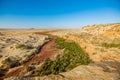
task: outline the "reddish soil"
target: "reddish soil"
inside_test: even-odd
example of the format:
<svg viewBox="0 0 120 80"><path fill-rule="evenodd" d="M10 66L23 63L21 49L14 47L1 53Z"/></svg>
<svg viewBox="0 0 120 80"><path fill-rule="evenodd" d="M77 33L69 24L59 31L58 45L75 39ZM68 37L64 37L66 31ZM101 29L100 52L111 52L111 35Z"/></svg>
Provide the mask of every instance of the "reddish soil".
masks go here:
<svg viewBox="0 0 120 80"><path fill-rule="evenodd" d="M55 39L53 38L50 42L46 43L41 49L41 52L37 55L30 61L23 65L27 66L33 63L38 62L43 62L46 58L50 58L56 54L59 50L55 47L56 43L55 44Z"/></svg>
<svg viewBox="0 0 120 80"><path fill-rule="evenodd" d="M55 55L56 55L56 53L60 50L55 47L56 46L55 39L56 38L52 38L52 40L45 44L41 49L39 54L35 55L35 57L31 60L28 62L24 64L23 63L23 67L17 68L17 69L10 72L6 74L3 78L5 78L13 76L20 76L20 74L24 69L25 67L31 65L33 63L39 62L43 62L46 58L50 58ZM40 32L39 34L41 34ZM46 35L46 34L45 33L45 35Z"/></svg>
<svg viewBox="0 0 120 80"><path fill-rule="evenodd" d="M0 78L0 80L4 80L4 78L7 78L13 76L19 76L20 72L22 71L24 67L19 67L21 68L18 68L8 73L4 76Z"/></svg>

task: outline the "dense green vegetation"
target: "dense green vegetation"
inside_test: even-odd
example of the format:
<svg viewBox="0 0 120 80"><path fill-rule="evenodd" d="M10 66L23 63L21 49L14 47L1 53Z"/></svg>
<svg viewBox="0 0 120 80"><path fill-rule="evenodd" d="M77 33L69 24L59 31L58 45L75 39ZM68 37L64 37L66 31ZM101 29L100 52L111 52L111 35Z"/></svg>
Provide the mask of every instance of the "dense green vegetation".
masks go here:
<svg viewBox="0 0 120 80"><path fill-rule="evenodd" d="M86 65L92 62L88 55L84 52L80 46L74 42L68 42L61 38L57 38L56 43L58 44L58 48L63 49L65 49L63 54L62 55L58 55L56 59L56 60L53 61L50 59L49 58L45 60L45 61L37 71L38 75L42 76L44 75L55 74L59 74L57 73L68 71L79 65Z"/></svg>
<svg viewBox="0 0 120 80"><path fill-rule="evenodd" d="M102 46L106 48L119 48L120 50L120 43L115 44L117 43L102 43Z"/></svg>

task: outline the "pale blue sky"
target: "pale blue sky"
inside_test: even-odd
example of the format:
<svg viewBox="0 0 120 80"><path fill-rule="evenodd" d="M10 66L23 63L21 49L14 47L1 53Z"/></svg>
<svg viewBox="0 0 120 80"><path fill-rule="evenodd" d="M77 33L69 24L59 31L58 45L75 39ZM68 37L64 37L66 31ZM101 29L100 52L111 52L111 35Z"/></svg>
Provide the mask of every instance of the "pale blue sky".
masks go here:
<svg viewBox="0 0 120 80"><path fill-rule="evenodd" d="M85 25L97 24L108 23L116 23L120 22L120 0L0 0L0 28L78 28Z"/></svg>

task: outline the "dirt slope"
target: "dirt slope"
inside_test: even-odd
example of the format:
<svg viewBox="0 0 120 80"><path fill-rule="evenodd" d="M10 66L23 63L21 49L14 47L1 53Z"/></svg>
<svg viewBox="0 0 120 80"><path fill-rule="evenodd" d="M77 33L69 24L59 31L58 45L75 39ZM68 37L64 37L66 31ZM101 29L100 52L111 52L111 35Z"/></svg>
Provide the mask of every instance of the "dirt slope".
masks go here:
<svg viewBox="0 0 120 80"><path fill-rule="evenodd" d="M26 68L27 67L35 63L37 63L41 64L45 59L50 58L54 60L57 55L62 53L62 50L60 50L55 47L56 46L55 39L56 41L55 37L53 38L48 42L43 45L40 50L38 54L35 55L32 59L33 60L30 60L27 62L19 66L14 69L9 70L7 74L5 76L1 77L1 79L10 77L15 76L21 76L26 74L24 73L23 73ZM50 36L52 35L45 34L48 32L46 31L44 32L36 32L35 34L43 35L51 37ZM39 67L39 65L34 67L37 67L35 68ZM54 33L54 30L53 31Z"/></svg>

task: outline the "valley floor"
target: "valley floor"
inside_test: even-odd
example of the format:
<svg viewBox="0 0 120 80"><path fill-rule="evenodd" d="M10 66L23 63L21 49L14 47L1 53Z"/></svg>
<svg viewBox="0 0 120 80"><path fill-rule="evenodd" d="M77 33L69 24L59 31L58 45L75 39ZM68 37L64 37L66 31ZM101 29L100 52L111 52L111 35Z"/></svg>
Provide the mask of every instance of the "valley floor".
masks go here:
<svg viewBox="0 0 120 80"><path fill-rule="evenodd" d="M0 67L0 75L2 75L1 79L11 80L16 80L16 79L20 80L25 79L30 80L28 79L35 80L33 79L40 80L120 80L120 30L120 24L102 24L100 25L86 26L80 29L68 29L40 30L0 30ZM64 49L59 49L57 48L56 39L58 37L60 37L64 39L69 42L74 42L78 44L89 56L90 58L94 63L93 63L86 65L78 65L78 66L71 70L66 72L62 72L56 75L52 74L44 76L36 76L32 70L29 71L29 69L36 69L43 65L46 58L49 58L54 61L56 59L57 55L60 55L64 53ZM24 46L25 49L21 48L15 48L18 43L24 44L26 45L22 45L22 47ZM30 45L33 48L29 49L25 47ZM10 64L6 63L9 62L14 61L15 59L15 62ZM7 72L5 72L5 76L3 73L5 68L5 71L7 68ZM16 61L20 62L16 65Z"/></svg>

